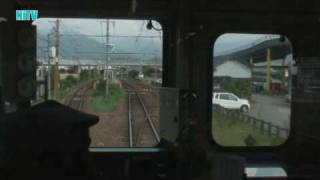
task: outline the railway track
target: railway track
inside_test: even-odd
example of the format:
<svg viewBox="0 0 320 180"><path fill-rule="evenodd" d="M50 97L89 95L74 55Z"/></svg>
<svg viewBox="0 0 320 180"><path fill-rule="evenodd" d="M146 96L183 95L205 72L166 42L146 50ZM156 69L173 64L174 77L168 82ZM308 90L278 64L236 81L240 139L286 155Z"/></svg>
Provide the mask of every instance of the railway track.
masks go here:
<svg viewBox="0 0 320 180"><path fill-rule="evenodd" d="M78 110L82 110L83 108L83 106L86 100L86 94L90 87L91 87L91 83L88 83L84 85L77 89L66 99L65 98L64 104L74 109Z"/></svg>
<svg viewBox="0 0 320 180"><path fill-rule="evenodd" d="M129 147L134 147L144 143L140 142L143 137L147 137L150 142L151 139L157 143L161 142L160 141L160 137L155 125L153 121L146 105L141 94L145 91L141 90L140 90L128 82L123 80L122 81L122 86L127 90L128 96L128 141ZM143 118L139 117L137 110L138 106L140 107L140 114L142 113L143 114ZM146 128L147 126L149 129L148 131ZM136 111L134 111L134 108L136 108Z"/></svg>

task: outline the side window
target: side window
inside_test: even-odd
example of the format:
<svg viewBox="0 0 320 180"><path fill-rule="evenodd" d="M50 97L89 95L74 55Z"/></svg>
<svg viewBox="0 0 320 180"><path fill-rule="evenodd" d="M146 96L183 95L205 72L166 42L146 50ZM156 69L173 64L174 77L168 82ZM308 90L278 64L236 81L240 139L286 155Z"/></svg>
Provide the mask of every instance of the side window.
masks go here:
<svg viewBox="0 0 320 180"><path fill-rule="evenodd" d="M217 99L219 99L219 94L216 94L215 97Z"/></svg>
<svg viewBox="0 0 320 180"><path fill-rule="evenodd" d="M222 100L229 100L228 103L218 101L213 103L212 108L212 133L214 141L223 146L276 146L285 142L289 135L290 131L291 101L291 93L293 76L291 71L295 63L292 53L291 42L285 37L280 35L258 34L242 34L228 33L220 36L215 42L213 52L213 65L212 72L213 84L212 88L213 92L226 92L219 95Z"/></svg>
<svg viewBox="0 0 320 180"><path fill-rule="evenodd" d="M238 100L237 97L231 94L229 94L229 100L236 101Z"/></svg>
<svg viewBox="0 0 320 180"><path fill-rule="evenodd" d="M227 94L220 94L220 99L225 100L229 100L229 95Z"/></svg>

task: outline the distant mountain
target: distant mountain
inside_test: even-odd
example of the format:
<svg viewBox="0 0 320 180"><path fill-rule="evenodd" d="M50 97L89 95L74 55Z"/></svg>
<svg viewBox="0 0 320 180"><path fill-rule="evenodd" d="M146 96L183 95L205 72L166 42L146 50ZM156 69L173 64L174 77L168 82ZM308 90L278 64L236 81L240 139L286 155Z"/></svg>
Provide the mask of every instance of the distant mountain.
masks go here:
<svg viewBox="0 0 320 180"><path fill-rule="evenodd" d="M151 61L154 63L162 63L162 44L159 39L141 38L138 39L130 37L122 37L120 38L110 37L110 44L113 45L113 49L109 56L112 61L120 60L133 61ZM60 37L60 56L65 59L74 59L78 58L81 59L104 60L106 59L106 48L104 43L97 40L93 38L86 36L71 36L70 34L79 34L81 33L69 30L66 32L61 32L61 34L68 34ZM37 47L38 45L37 55L38 59L46 59L47 55L44 47L48 46L46 39L47 38L48 30L44 29L38 29L37 38ZM50 42L53 43L55 39L51 39Z"/></svg>

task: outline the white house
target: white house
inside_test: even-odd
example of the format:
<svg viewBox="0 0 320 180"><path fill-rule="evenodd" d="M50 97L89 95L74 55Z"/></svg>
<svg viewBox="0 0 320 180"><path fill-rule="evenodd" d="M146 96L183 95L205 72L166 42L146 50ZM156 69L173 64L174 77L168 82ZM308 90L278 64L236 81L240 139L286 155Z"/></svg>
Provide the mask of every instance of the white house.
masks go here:
<svg viewBox="0 0 320 180"><path fill-rule="evenodd" d="M251 78L251 68L242 63L238 61L234 60L229 60L219 64L218 63L216 67L215 65L213 76L216 78L217 77L227 77L241 79L247 79Z"/></svg>

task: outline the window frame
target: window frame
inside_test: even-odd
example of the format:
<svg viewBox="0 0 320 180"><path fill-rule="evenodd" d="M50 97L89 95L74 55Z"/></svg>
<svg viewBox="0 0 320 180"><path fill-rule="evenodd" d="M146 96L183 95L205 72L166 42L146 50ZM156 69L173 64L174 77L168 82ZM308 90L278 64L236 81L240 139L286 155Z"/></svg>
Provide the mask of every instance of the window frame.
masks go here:
<svg viewBox="0 0 320 180"><path fill-rule="evenodd" d="M209 60L208 67L208 73L210 84L208 87L209 97L207 100L208 110L209 108L208 115L209 128L208 131L208 138L212 146L226 152L244 153L251 152L264 152L264 153L272 151L278 151L283 149L289 146L292 142L294 138L295 130L295 124L293 116L292 117L293 104L294 103L290 102L289 133L287 139L282 143L278 145L274 146L224 146L218 143L215 139L212 132L213 128L213 124L214 120L213 121L212 100L212 96L214 89L212 86L214 81L213 73L215 68L214 61L214 50L215 44L219 37L223 35L232 33L235 34L262 34L279 35L284 36L291 46L290 47L291 53L294 60L295 56L293 49L294 45L290 39L291 35L281 32L274 32L256 31L250 32L252 31L220 31L219 33L212 36L208 42L209 51L208 62ZM243 154L246 156L248 154ZM292 94L292 89L291 92Z"/></svg>
<svg viewBox="0 0 320 180"><path fill-rule="evenodd" d="M58 16L60 15L52 16L53 15L48 16L45 14L38 19L42 18L46 18L75 19L97 19L101 20L105 19L120 20L143 21L152 20L150 21L155 21L160 25L162 32L162 47L161 45L162 51L162 71L161 76L162 82L160 87L169 87L169 69L168 53L169 49L165 47L169 47L169 28L166 23L166 19L162 17L151 17L139 16L135 17L123 16L104 16L106 17L97 16L94 18L83 15L77 16ZM100 152L106 153L104 152L160 152L164 150L157 145L161 144L161 139L160 142L154 146L146 147L91 147L90 144L88 148L89 152L95 153ZM161 134L159 130L159 134L161 138ZM36 36L38 32L39 31L36 31ZM161 123L160 119L159 118L159 123Z"/></svg>

